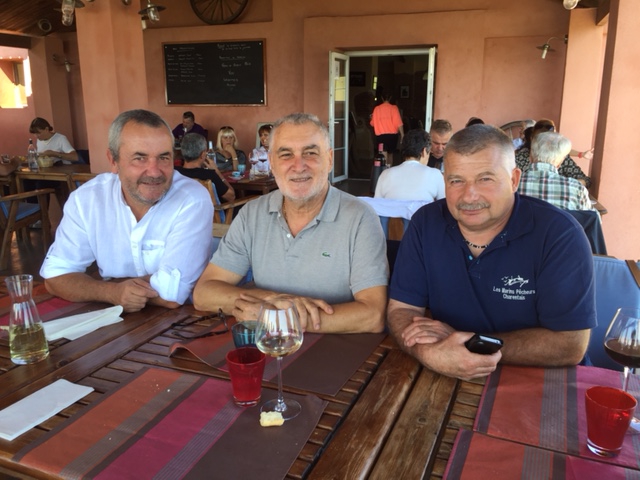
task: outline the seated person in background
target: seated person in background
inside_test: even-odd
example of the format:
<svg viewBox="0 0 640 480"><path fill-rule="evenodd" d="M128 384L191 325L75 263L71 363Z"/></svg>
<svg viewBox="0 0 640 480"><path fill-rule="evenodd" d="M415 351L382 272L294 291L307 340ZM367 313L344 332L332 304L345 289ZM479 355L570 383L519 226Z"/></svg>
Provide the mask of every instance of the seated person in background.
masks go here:
<svg viewBox="0 0 640 480"><path fill-rule="evenodd" d="M250 161L251 165L246 168L251 168L252 165L255 172L263 174L270 172L270 167L268 159L270 133L273 126L271 124L267 124L260 126L258 133L260 140L260 147L253 149L250 155ZM253 164L254 161L258 163Z"/></svg>
<svg viewBox="0 0 640 480"><path fill-rule="evenodd" d="M246 164L247 160L244 152L238 149L238 144L234 129L229 126L224 126L219 130L217 138L216 151L216 163L221 172L232 171L236 171L239 164Z"/></svg>
<svg viewBox="0 0 640 480"><path fill-rule="evenodd" d="M453 130L450 122L443 119L437 119L432 124L430 131L431 144L432 146L427 165L442 171L443 167L444 150L453 133Z"/></svg>
<svg viewBox="0 0 640 480"><path fill-rule="evenodd" d="M426 166L431 148L430 136L427 132L421 129L411 130L404 136L401 147L403 163L399 165L383 171L378 179L374 197L401 200L412 200L430 202L445 197L443 176L439 170Z"/></svg>
<svg viewBox="0 0 640 480"><path fill-rule="evenodd" d="M315 115L296 113L276 121L271 133L269 157L273 174L279 189L246 204L234 220L194 290L194 304L199 310L231 312L238 321L256 319L261 302L290 296L296 305L303 328L309 331L330 333L379 332L383 330L388 272L385 240L379 220L373 209L352 196L330 185L327 179L334 161L327 129ZM254 288L241 288L237 286L249 269L253 272Z"/></svg>
<svg viewBox="0 0 640 480"><path fill-rule="evenodd" d="M518 189L519 193L544 200L560 208L570 210L594 210L586 187L576 179L563 176L558 173L558 167L563 161L571 149L571 141L559 134L551 132L545 132L537 134L533 141L530 156L532 163L528 171L522 175Z"/></svg>
<svg viewBox="0 0 640 480"><path fill-rule="evenodd" d="M53 131L53 128L48 121L37 116L31 123L29 132L35 134L37 138L36 148L39 156L44 156L53 157L57 161L61 161L65 164L79 163L78 154L64 135Z"/></svg>
<svg viewBox="0 0 640 480"><path fill-rule="evenodd" d="M184 162L184 166L175 168L178 172L187 177L204 180L211 180L215 186L217 194L221 201L229 202L235 200L235 193L232 187L219 171L215 161L209 161L207 158L207 143L203 136L193 133L189 133L183 137L181 144L181 151Z"/></svg>
<svg viewBox="0 0 640 480"><path fill-rule="evenodd" d="M195 117L192 111L187 111L183 113L183 118L182 123L177 125L173 130L172 133L176 143L179 143L184 136L188 133L196 133L201 135L207 139L206 131L203 127L195 122Z"/></svg>
<svg viewBox="0 0 640 480"><path fill-rule="evenodd" d="M211 227L213 219L213 207L209 194L195 181L184 177L173 170L173 140L170 128L158 114L143 110L132 110L120 114L109 128L109 147L107 154L112 166L112 173L101 174L72 193L64 208L64 214L56 234L56 238L45 259L40 272L49 293L74 302L99 301L123 306L125 311L137 311L149 304L175 308L187 300L210 255L212 242ZM94 279L84 272L95 260L103 280Z"/></svg>
<svg viewBox="0 0 640 480"><path fill-rule="evenodd" d="M388 326L400 346L427 367L444 375L465 379L487 376L500 362L523 365L550 366L575 365L583 359L589 342L590 330L596 325L593 264L590 246L581 227L570 214L541 200L519 195L516 191L521 171L516 168L512 142L504 132L489 125L475 125L456 132L447 146L445 156L445 173L446 199L424 206L415 213L398 251L389 293ZM505 342L502 351L489 355L474 354L466 349L464 343L472 337L473 332L497 336Z"/></svg>
<svg viewBox="0 0 640 480"><path fill-rule="evenodd" d="M558 169L558 173L566 177L574 178L588 188L591 184L591 180L574 161L570 156L573 155L590 160L593 156L593 149L583 152L572 150L568 153L561 164ZM524 173L529 169L531 164L530 153L530 143L527 145L525 140L525 145L516 151L516 166ZM556 132L555 124L552 120L546 119L541 119L535 123L531 132L531 143L539 133L548 132Z"/></svg>

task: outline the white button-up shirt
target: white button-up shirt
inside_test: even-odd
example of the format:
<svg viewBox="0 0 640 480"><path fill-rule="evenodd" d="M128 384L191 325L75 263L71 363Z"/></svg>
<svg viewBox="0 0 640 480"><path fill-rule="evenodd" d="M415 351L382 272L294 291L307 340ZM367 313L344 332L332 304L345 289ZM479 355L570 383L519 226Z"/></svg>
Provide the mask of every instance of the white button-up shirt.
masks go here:
<svg viewBox="0 0 640 480"><path fill-rule="evenodd" d="M64 215L56 234L56 238L47 255L40 272L42 278L50 278L69 273L84 272L96 260L100 275L105 279L151 276L151 285L164 300L185 303L210 258L212 242L213 205L207 191L195 181L174 172L173 183L167 194L148 211L138 223L124 198L121 183L117 175L110 173L101 174L72 193L64 208Z"/></svg>

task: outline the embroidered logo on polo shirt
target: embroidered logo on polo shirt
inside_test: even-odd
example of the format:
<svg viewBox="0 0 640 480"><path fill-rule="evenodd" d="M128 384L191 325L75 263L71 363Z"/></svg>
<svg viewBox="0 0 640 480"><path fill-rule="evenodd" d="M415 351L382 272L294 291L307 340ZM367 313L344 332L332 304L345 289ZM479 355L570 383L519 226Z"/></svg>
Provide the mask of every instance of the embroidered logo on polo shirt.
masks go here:
<svg viewBox="0 0 640 480"><path fill-rule="evenodd" d="M322 255L324 257L330 258L331 256L331 254L327 252L322 252L321 256Z"/></svg>
<svg viewBox="0 0 640 480"><path fill-rule="evenodd" d="M527 296L535 295L536 291L535 289L526 290L522 287L530 282L519 275L517 276L505 276L501 278L503 285L502 287L498 286L493 286L491 291L502 294L502 298L508 300L526 300Z"/></svg>

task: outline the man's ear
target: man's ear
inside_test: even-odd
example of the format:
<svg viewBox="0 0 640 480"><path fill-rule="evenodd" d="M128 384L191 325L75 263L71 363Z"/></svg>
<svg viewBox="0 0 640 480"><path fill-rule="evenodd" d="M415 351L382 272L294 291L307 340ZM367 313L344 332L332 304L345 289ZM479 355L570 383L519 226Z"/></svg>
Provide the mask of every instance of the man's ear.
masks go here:
<svg viewBox="0 0 640 480"><path fill-rule="evenodd" d="M117 174L118 172L118 168L117 161L114 159L110 149L107 149L107 157L111 166L111 172Z"/></svg>

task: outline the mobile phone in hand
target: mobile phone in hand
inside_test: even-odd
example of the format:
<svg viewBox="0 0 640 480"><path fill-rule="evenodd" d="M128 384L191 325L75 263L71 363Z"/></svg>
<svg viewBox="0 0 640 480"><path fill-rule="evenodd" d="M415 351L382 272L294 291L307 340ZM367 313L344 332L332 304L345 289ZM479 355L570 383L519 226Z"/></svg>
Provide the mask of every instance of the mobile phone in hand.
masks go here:
<svg viewBox="0 0 640 480"><path fill-rule="evenodd" d="M465 346L470 352L489 355L497 352L503 345L503 340L486 335L476 334L465 342Z"/></svg>

